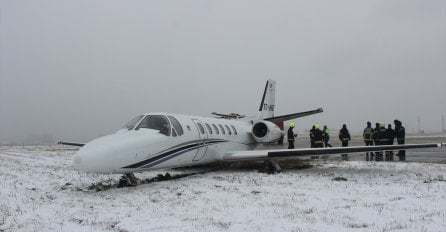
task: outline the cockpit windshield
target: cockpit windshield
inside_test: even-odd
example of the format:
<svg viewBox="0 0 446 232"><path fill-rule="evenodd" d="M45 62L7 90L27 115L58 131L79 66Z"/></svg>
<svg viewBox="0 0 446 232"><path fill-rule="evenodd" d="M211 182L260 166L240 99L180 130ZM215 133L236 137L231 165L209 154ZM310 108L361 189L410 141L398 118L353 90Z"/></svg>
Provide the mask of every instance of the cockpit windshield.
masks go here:
<svg viewBox="0 0 446 232"><path fill-rule="evenodd" d="M147 115L135 129L136 130L143 128L157 130L162 134L167 135L165 136L170 136L170 134L171 128L168 120L165 116L159 115Z"/></svg>
<svg viewBox="0 0 446 232"><path fill-rule="evenodd" d="M144 116L145 115L139 115L135 117L127 123L124 127L125 129L132 130L137 124Z"/></svg>

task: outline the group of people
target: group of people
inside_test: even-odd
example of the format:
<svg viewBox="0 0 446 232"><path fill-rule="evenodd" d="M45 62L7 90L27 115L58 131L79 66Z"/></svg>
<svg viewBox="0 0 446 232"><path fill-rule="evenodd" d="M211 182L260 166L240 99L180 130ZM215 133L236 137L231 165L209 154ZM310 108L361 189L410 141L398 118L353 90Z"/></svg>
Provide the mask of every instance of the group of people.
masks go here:
<svg viewBox="0 0 446 232"><path fill-rule="evenodd" d="M402 122L395 118L394 123L394 129L392 129L392 125L388 124L387 129L384 123L376 123L373 129L371 125L371 122L367 122L367 126L363 132L363 139L366 146L381 145L393 145L396 137L398 144L405 144L405 129L402 125ZM382 161L384 157L383 156L383 152L367 152L366 155L366 160L371 161L375 160L378 161ZM389 161L393 160L393 151L385 151L385 160ZM401 161L405 160L405 150L400 150L397 155Z"/></svg>
<svg viewBox="0 0 446 232"><path fill-rule="evenodd" d="M383 123L376 123L375 129L371 127L371 122L367 122L367 126L364 130L363 135L363 139L366 146L381 145L393 145L396 137L398 144L405 144L405 129L400 121L396 119L394 121L395 126L392 130L392 125L388 124L387 129ZM331 147L333 146L329 143L330 139L329 130L325 125L321 131L320 126L321 125L315 124L310 131L310 138L311 148L316 148ZM351 137L346 124L343 125L339 132L338 137L342 144L342 147L347 147ZM288 145L288 149L294 149L294 144L296 135L293 131L295 127L295 123L289 123L289 128L287 133ZM383 161L383 152L366 152L366 160L370 161L374 160L379 161ZM393 151L386 151L385 160L393 160ZM405 160L405 150L400 150L397 155L400 160ZM342 154L342 159L347 159L347 154Z"/></svg>
<svg viewBox="0 0 446 232"><path fill-rule="evenodd" d="M316 148L331 147L333 146L329 143L330 137L329 130L327 126L325 124L322 130L320 129L320 125L316 124L315 124L310 131L310 138L311 148ZM351 140L351 137L346 125L347 124L344 124L339 133L339 138L342 142L342 146L344 147L348 146L348 141ZM293 132L294 126L295 128L295 123L290 123L287 135L288 139L289 149L294 149L294 144L295 138L297 135Z"/></svg>

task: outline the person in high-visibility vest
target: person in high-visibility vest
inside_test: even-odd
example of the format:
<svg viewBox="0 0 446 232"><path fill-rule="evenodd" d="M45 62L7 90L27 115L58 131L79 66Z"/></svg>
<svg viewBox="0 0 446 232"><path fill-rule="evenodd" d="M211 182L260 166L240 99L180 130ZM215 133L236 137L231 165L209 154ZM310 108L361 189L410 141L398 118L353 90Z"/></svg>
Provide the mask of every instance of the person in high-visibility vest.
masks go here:
<svg viewBox="0 0 446 232"><path fill-rule="evenodd" d="M363 139L365 143L366 146L372 146L373 144L373 129L371 126L371 122L367 122L367 127L364 129L363 134ZM372 161L373 159L373 152L366 152L366 161Z"/></svg>
<svg viewBox="0 0 446 232"><path fill-rule="evenodd" d="M289 124L289 128L287 134L288 145L288 149L294 149L295 136L296 138L297 136L298 135L294 133L293 130L295 126L295 124L296 123L292 122Z"/></svg>
<svg viewBox="0 0 446 232"><path fill-rule="evenodd" d="M339 139L340 139L342 143L342 147L347 147L348 145L348 143L351 139L351 137L346 125L347 124L343 124L343 126L341 130L339 132ZM345 160L347 160L347 154L342 154L342 158Z"/></svg>
<svg viewBox="0 0 446 232"><path fill-rule="evenodd" d="M332 145L328 143L330 138L329 134L329 130L325 124L322 131L323 135L323 139L325 147L332 147Z"/></svg>

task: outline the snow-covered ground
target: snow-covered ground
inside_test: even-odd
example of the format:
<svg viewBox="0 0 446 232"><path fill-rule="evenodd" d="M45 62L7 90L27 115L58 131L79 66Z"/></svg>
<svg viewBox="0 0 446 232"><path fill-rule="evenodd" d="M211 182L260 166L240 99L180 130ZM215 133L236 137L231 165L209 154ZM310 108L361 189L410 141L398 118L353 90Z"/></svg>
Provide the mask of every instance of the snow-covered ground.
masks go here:
<svg viewBox="0 0 446 232"><path fill-rule="evenodd" d="M136 187L96 191L87 189L92 183L116 183L120 175L99 175L80 173L72 168L71 156L75 151L62 146L14 147L2 146L0 150L0 231L446 231L446 164L386 162L381 163L357 161L348 162L334 161L314 161L312 168L300 170L286 170L281 174L270 175L247 169L223 169L173 180L143 184ZM167 170L137 174L144 178L153 177Z"/></svg>

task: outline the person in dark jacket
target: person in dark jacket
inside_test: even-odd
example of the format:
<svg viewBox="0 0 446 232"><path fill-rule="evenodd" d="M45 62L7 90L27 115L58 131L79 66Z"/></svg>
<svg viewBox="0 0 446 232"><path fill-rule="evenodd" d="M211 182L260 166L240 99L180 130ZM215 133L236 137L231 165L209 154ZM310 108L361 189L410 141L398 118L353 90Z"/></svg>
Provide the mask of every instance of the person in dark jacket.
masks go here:
<svg viewBox="0 0 446 232"><path fill-rule="evenodd" d="M313 131L313 139L314 147L317 148L322 148L323 146L323 134L321 130L320 129L320 125L316 124L314 127L315 129Z"/></svg>
<svg viewBox="0 0 446 232"><path fill-rule="evenodd" d="M296 138L297 136L298 135L294 133L293 130L295 126L295 123L292 122L289 124L289 128L287 134L288 145L288 149L294 149L295 136Z"/></svg>
<svg viewBox="0 0 446 232"><path fill-rule="evenodd" d="M393 145L395 136L395 132L392 128L392 125L390 124L388 124L388 128L386 130L386 138L387 142L386 145ZM393 151L386 151L386 155L385 160L388 161L393 161Z"/></svg>
<svg viewBox="0 0 446 232"><path fill-rule="evenodd" d="M386 145L387 143L387 134L385 126L385 124L381 124L377 123L379 125L378 129L376 129L375 128L373 137L375 145L379 146L382 145ZM377 152L375 153L376 157L376 161L383 161L383 152Z"/></svg>
<svg viewBox="0 0 446 232"><path fill-rule="evenodd" d="M348 145L348 143L351 139L351 137L346 125L347 124L343 124L343 126L341 130L339 132L339 139L340 139L342 143L342 147L347 147ZM349 159L348 158L347 154L342 154L342 158L345 160Z"/></svg>
<svg viewBox="0 0 446 232"><path fill-rule="evenodd" d="M330 138L329 131L329 130L325 124L322 131L323 135L323 139L325 147L332 147L332 145L328 143Z"/></svg>
<svg viewBox="0 0 446 232"><path fill-rule="evenodd" d="M396 119L394 120L395 128L395 135L398 144L405 144L405 129L402 125L402 122ZM398 156L400 161L404 161L405 159L405 150L399 150L397 156Z"/></svg>
<svg viewBox="0 0 446 232"><path fill-rule="evenodd" d="M367 127L364 129L363 134L363 139L365 143L366 146L372 146L373 144L373 129L371 126L371 122L367 122ZM366 152L366 161L372 161L373 159L373 152Z"/></svg>
<svg viewBox="0 0 446 232"><path fill-rule="evenodd" d="M311 148L314 148L315 147L314 142L314 137L315 125L313 125L312 129L310 131L310 138Z"/></svg>

